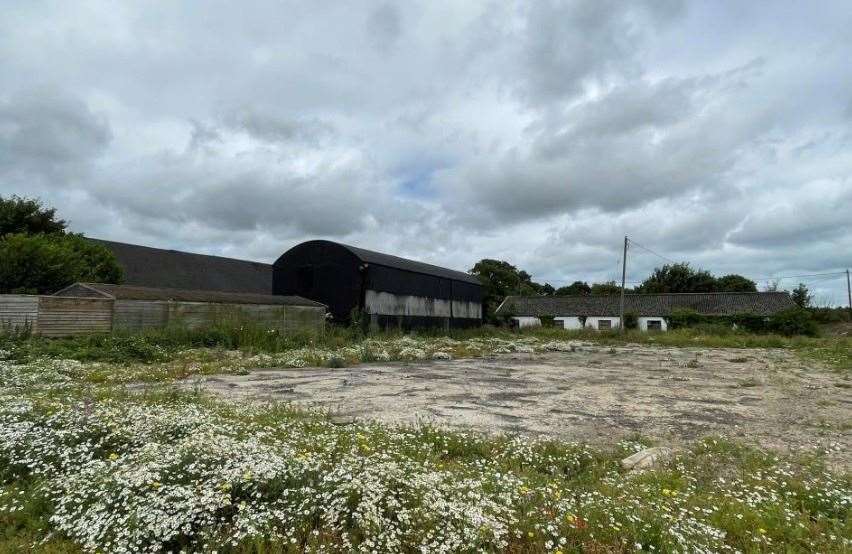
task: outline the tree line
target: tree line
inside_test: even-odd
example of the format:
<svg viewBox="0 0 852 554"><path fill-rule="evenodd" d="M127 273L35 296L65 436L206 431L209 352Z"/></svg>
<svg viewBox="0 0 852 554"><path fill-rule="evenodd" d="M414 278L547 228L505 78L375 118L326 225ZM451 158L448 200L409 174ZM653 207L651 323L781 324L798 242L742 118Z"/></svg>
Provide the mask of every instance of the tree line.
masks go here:
<svg viewBox="0 0 852 554"><path fill-rule="evenodd" d="M621 293L621 286L614 281L599 283L589 283L585 281L575 281L569 285L557 288L547 283L541 284L533 281L530 274L505 261L492 259L481 259L469 272L479 277L483 287L483 300L486 317L490 319L496 309L506 296L513 295L567 296L584 295L615 295ZM657 268L637 286L624 289L629 294L716 292L757 292L757 286L755 282L741 275L731 274L716 277L706 270L693 268L688 262L667 264ZM810 307L811 297L807 288L803 283L790 293L794 301L802 308Z"/></svg>

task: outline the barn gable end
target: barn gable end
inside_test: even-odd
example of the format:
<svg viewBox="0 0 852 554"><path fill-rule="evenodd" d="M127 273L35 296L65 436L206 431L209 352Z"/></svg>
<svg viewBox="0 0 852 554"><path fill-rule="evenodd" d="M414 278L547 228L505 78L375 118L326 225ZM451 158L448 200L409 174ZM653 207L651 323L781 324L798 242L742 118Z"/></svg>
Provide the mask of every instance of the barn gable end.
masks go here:
<svg viewBox="0 0 852 554"><path fill-rule="evenodd" d="M275 294L296 294L327 304L336 321L348 321L354 309L362 311L373 326L406 328L434 326L457 327L477 325L481 323L481 286L477 278L466 273L329 241L309 241L296 246L284 254L275 262L273 272L273 290Z"/></svg>

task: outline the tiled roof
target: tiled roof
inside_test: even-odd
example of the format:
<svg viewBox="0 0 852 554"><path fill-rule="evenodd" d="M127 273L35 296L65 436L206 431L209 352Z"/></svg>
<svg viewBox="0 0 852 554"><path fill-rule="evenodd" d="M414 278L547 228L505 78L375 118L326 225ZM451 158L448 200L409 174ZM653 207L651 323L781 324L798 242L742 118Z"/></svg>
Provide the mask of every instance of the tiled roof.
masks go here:
<svg viewBox="0 0 852 554"><path fill-rule="evenodd" d="M272 294L272 266L268 264L222 257L155 248L132 244L94 239L89 239L98 244L106 247L113 253L124 272L124 284L147 287L215 291L244 292L262 294Z"/></svg>
<svg viewBox="0 0 852 554"><path fill-rule="evenodd" d="M99 292L104 296L125 300L148 300L221 303L236 304L255 304L323 307L323 304L297 296L271 295L247 293L160 288L94 283L77 283L55 294L61 296L74 295L75 288L82 287Z"/></svg>
<svg viewBox="0 0 852 554"><path fill-rule="evenodd" d="M738 292L736 293L678 293L656 294L633 294L625 296L625 313L632 313L641 316L669 316L673 310L682 309L692 310L704 315L720 315L751 314L767 316L796 306L787 292ZM584 295L586 296L508 296L497 310L497 314L510 314L518 316L618 316L620 309L620 295L602 296Z"/></svg>

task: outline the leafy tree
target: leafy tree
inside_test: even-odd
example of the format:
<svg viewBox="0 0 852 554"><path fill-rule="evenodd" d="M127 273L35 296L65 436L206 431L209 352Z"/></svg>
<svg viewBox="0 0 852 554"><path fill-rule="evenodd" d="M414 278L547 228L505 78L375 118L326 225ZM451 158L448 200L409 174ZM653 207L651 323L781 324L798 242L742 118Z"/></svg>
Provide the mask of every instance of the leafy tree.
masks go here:
<svg viewBox="0 0 852 554"><path fill-rule="evenodd" d="M591 286L590 291L592 295L616 295L621 293L621 286L614 281L609 281L604 283L596 283Z"/></svg>
<svg viewBox="0 0 852 554"><path fill-rule="evenodd" d="M0 237L15 233L32 234L61 234L65 232L66 222L56 218L56 210L52 208L45 208L38 199L22 198L14 195L8 198L0 197Z"/></svg>
<svg viewBox="0 0 852 554"><path fill-rule="evenodd" d="M755 282L740 275L736 274L728 274L717 279L717 292L757 292L757 287Z"/></svg>
<svg viewBox="0 0 852 554"><path fill-rule="evenodd" d="M122 271L112 253L103 246L97 245L76 234L37 234L33 235L19 234L11 234L0 238L0 293L50 294L77 281L88 282L104 282L117 283L121 281Z"/></svg>
<svg viewBox="0 0 852 554"><path fill-rule="evenodd" d="M791 297L798 307L803 309L808 308L811 306L812 297L807 286L803 283L800 283L791 293Z"/></svg>
<svg viewBox="0 0 852 554"><path fill-rule="evenodd" d="M704 270L695 270L687 263L666 264L661 268L656 268L652 274L638 286L638 292L646 293L713 292L718 290L716 279L708 272Z"/></svg>
<svg viewBox="0 0 852 554"><path fill-rule="evenodd" d="M549 296L551 296L555 294L555 288L551 285L549 283L545 283L541 288L541 294Z"/></svg>
<svg viewBox="0 0 852 554"><path fill-rule="evenodd" d="M556 288L555 295L558 296L587 295L592 293L592 288L586 282L580 281L576 281L571 284L557 289Z"/></svg>
<svg viewBox="0 0 852 554"><path fill-rule="evenodd" d="M483 305L485 318L490 321L494 321L494 311L507 295L523 295L542 294L543 286L533 282L530 275L526 272L505 261L492 259L482 259L474 265L470 272L474 275L478 276L483 286Z"/></svg>

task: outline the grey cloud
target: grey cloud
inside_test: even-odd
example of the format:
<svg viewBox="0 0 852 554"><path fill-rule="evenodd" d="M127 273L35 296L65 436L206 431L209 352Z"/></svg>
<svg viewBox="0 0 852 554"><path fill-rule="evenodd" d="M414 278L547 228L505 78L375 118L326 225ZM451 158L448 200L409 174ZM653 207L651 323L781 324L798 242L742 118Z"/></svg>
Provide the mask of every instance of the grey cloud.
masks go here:
<svg viewBox="0 0 852 554"><path fill-rule="evenodd" d="M368 210L371 189L359 167L321 168L309 175L299 176L287 169L264 167L265 157L253 159L247 154L234 166L204 157L196 162L192 154L174 156L167 162L162 159L147 160L156 169L150 170L144 165L124 168L124 180L120 186L105 182L89 187L89 194L101 204L119 212L156 221L165 236L176 226L197 225L235 232L264 229L273 231L340 236L357 231L363 224L363 218Z"/></svg>
<svg viewBox="0 0 852 554"><path fill-rule="evenodd" d="M790 192L783 197L766 198L761 209L754 211L748 215L740 227L730 233L729 239L732 243L752 247L789 247L795 245L814 243L852 235L852 221L849 216L852 211L852 180L848 179L842 182L830 183L816 183Z"/></svg>
<svg viewBox="0 0 852 554"><path fill-rule="evenodd" d="M735 183L731 176L741 155L742 148L758 140L773 129L774 121L766 117L765 108L734 115L731 108L738 99L734 92L760 76L754 63L732 71L680 79L671 78L653 82L642 79L620 85L592 100L576 102L571 108L560 112L549 111L528 128L530 146L525 149L512 148L500 157L490 156L483 160L475 160L457 173L445 172L440 176L445 187L492 211L497 217L517 221L545 215L573 212L586 208L597 208L607 212L618 212L647 204L661 198L672 198L698 192L720 195L730 195ZM732 89L731 80L738 80L739 86Z"/></svg>
<svg viewBox="0 0 852 554"><path fill-rule="evenodd" d="M681 12L681 1L623 3L613 0L582 0L572 1L533 2L529 4L524 24L524 32L521 39L524 80L518 88L534 102L548 101L578 94L587 85L589 80L606 81L615 76L627 75L638 76L642 70L638 60L639 44L653 32L654 27L670 20Z"/></svg>
<svg viewBox="0 0 852 554"><path fill-rule="evenodd" d="M270 111L262 112L255 109L241 109L230 111L222 117L222 123L230 129L243 131L261 140L272 142L281 142L298 141L316 145L323 139L330 137L335 132L332 125L314 117L282 117Z"/></svg>
<svg viewBox="0 0 852 554"><path fill-rule="evenodd" d="M386 52L394 47L400 36L402 31L401 24L401 17L398 9L394 4L385 3L380 5L370 12L366 22L365 30L369 39L379 51Z"/></svg>
<svg viewBox="0 0 852 554"><path fill-rule="evenodd" d="M0 172L22 174L31 178L48 178L57 180L56 187L65 184L61 181L67 172L75 175L103 152L113 136L105 118L94 113L82 100L49 88L42 88L19 93L0 103Z"/></svg>

